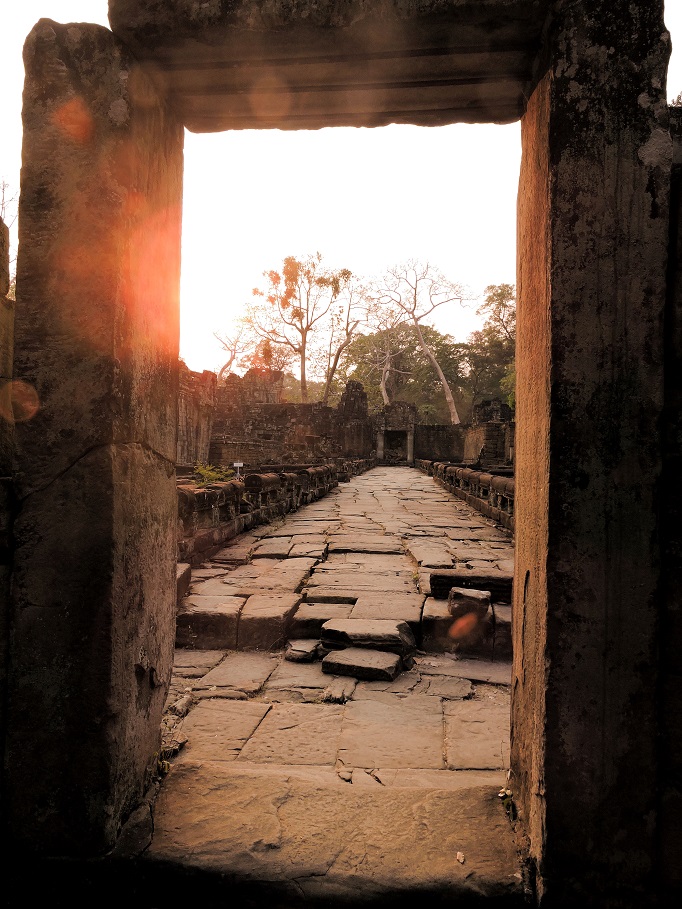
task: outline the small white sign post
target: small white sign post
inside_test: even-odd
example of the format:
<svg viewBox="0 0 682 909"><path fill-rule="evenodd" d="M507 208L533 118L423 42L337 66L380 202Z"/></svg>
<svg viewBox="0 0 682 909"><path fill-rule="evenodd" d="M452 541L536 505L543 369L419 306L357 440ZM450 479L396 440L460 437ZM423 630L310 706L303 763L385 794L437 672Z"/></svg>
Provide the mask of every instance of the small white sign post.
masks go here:
<svg viewBox="0 0 682 909"><path fill-rule="evenodd" d="M236 468L236 478L239 479L240 477L240 469L244 466L243 462L234 462L232 467Z"/></svg>

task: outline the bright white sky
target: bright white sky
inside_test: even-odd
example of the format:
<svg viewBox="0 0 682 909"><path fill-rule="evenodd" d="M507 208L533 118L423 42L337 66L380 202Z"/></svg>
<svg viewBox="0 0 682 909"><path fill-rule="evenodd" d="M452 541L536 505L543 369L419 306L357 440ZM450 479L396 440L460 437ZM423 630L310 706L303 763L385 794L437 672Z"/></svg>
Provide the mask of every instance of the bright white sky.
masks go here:
<svg viewBox="0 0 682 909"><path fill-rule="evenodd" d="M315 132L247 131L186 137L183 239L181 354L192 369L218 368L222 362L220 347L211 332L228 331L266 269L278 267L285 256L320 251L329 265L349 268L358 275L380 274L386 266L411 258L428 259L450 278L468 286L475 297L488 285L515 281L516 196L520 156L520 127L515 124L506 127L458 125L435 129L393 126L382 129L327 129ZM107 25L107 0L23 0L19 5L3 0L0 12L1 53L0 58L0 124L0 176L18 188L21 146L22 43L34 23L43 16L62 22L85 21ZM473 305L467 309L452 307L433 322L461 341L480 324ZM666 20L673 37L682 36L682 0L667 0ZM670 99L682 91L682 52L671 59L668 82Z"/></svg>

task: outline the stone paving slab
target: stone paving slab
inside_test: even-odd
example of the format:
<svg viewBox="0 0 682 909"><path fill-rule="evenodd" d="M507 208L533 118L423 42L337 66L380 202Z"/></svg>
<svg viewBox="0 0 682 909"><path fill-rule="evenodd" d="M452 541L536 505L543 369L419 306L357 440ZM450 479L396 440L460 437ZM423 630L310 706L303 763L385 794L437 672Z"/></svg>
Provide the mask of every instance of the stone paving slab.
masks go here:
<svg viewBox="0 0 682 909"><path fill-rule="evenodd" d="M294 704L274 704L259 727L241 751L239 759L255 762L276 762L294 764L334 764L337 756L337 744L341 729L344 707L332 705Z"/></svg>
<svg viewBox="0 0 682 909"><path fill-rule="evenodd" d="M444 767L443 754L443 715L440 700L426 697L414 697L402 702L396 695L394 704L369 700L352 701L346 705L338 752L339 760L348 766L369 768L382 767L394 767L439 769Z"/></svg>
<svg viewBox="0 0 682 909"><path fill-rule="evenodd" d="M230 881L230 900L237 904L248 895L259 902L259 893L268 904L298 906L310 901L356 904L359 891L368 902L382 900L388 905L400 895L414 894L415 905L420 905L419 894L430 894L430 901L447 898L448 905L508 896L508 905L523 905L523 891L518 863L506 816L492 785L450 790L409 789L389 786L372 787L317 783L291 776L287 771L274 774L242 772L241 761L177 764L164 784L155 809L155 835L143 859L223 875ZM463 865L456 859L459 852L466 858Z"/></svg>
<svg viewBox="0 0 682 909"><path fill-rule="evenodd" d="M188 737L188 743L180 753L177 763L188 761L235 761L243 747L253 734L271 707L267 703L252 701L220 701L203 701L193 709L181 724L181 732Z"/></svg>
<svg viewBox="0 0 682 909"><path fill-rule="evenodd" d="M509 706L470 700L469 701L449 702L444 706L447 767L453 770L487 770L506 769L509 765Z"/></svg>
<svg viewBox="0 0 682 909"><path fill-rule="evenodd" d="M451 659L433 654L426 654L415 658L415 669L426 675L435 675L455 677L501 685L510 685L512 668L510 662L495 662L461 658Z"/></svg>
<svg viewBox="0 0 682 909"><path fill-rule="evenodd" d="M233 692L239 692L246 696L252 695L258 692L271 674L275 671L278 665L278 660L268 655L255 653L251 654L234 651L227 655L223 661L204 676L194 685L194 689L226 689ZM226 692L224 696L230 696Z"/></svg>
<svg viewBox="0 0 682 909"><path fill-rule="evenodd" d="M200 678L220 662L225 655L225 650L210 650L176 649L174 654L173 675L188 678Z"/></svg>

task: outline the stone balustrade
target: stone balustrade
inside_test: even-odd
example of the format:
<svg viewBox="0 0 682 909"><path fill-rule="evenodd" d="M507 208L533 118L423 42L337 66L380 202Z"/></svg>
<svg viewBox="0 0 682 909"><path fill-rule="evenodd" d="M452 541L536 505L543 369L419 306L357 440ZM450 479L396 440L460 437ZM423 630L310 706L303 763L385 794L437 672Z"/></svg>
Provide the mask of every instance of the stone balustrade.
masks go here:
<svg viewBox="0 0 682 909"><path fill-rule="evenodd" d="M514 504L515 482L513 477L490 473L444 462L419 459L415 461L415 466L423 472L433 477L442 486L483 514L512 531L514 530Z"/></svg>
<svg viewBox="0 0 682 909"><path fill-rule="evenodd" d="M342 481L369 469L375 463L369 459L356 459L315 466L299 467L259 473L250 473L241 479L234 479L201 487L186 481L178 483L178 561L196 566L216 553L228 540L258 525L270 522L326 495Z"/></svg>

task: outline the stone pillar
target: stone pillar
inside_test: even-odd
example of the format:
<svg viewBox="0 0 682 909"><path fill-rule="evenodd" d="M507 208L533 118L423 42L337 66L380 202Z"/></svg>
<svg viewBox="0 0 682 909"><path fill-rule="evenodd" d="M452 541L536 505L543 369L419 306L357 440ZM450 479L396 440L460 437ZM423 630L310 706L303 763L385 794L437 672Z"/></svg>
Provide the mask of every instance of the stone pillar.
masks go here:
<svg viewBox="0 0 682 909"><path fill-rule="evenodd" d="M174 635L177 506L175 474L182 162L183 133L147 75L107 29L89 25L60 25L41 19L25 43L24 140L21 184L15 376L33 390L37 411L16 426L14 560L7 747L7 820L14 845L60 855L95 854L110 847L127 812L143 792L158 751L160 718L171 671Z"/></svg>
<svg viewBox="0 0 682 909"><path fill-rule="evenodd" d="M11 388L14 322L14 304L7 296L10 284L9 253L9 230L0 218L0 753L2 753L6 727L6 692L10 577L11 571L11 524L12 502L10 473L12 452L13 424L11 401ZM3 769L0 764L0 817L4 811L2 779Z"/></svg>
<svg viewBox="0 0 682 909"><path fill-rule="evenodd" d="M384 430L382 429L377 432L376 449L376 454L377 460L383 460L384 456Z"/></svg>
<svg viewBox="0 0 682 909"><path fill-rule="evenodd" d="M407 430L407 464L414 464L414 430Z"/></svg>
<svg viewBox="0 0 682 909"><path fill-rule="evenodd" d="M663 0L555 3L549 39L551 68L535 89L523 121L523 157L519 191L517 396L516 547L512 729L513 790L537 872L541 905L649 905L655 891L656 866L658 541L657 536L663 378L663 324L671 153L664 80L670 41L663 25Z"/></svg>

